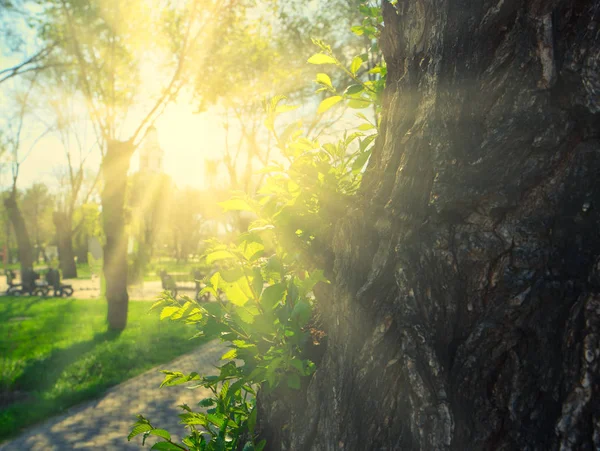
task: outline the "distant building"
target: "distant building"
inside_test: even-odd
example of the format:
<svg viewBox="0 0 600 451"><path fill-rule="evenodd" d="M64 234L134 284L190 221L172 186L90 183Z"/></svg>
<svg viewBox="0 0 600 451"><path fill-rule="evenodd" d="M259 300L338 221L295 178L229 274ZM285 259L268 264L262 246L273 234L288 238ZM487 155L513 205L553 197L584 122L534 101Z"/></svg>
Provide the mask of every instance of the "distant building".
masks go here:
<svg viewBox="0 0 600 451"><path fill-rule="evenodd" d="M158 134L156 128L152 125L148 130L140 147L140 156L139 171L149 173L158 173L162 172L163 166L163 151L160 147L158 139Z"/></svg>

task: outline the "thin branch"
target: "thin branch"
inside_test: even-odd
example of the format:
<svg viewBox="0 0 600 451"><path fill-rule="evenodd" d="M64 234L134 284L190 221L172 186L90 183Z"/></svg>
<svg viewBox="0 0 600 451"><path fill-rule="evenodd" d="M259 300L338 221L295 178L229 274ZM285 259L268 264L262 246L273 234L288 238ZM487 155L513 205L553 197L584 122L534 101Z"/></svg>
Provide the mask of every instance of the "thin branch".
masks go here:
<svg viewBox="0 0 600 451"><path fill-rule="evenodd" d="M171 79L169 84L162 94L157 100L155 104L140 124L132 136L131 141L135 143L134 148L138 145L135 141L145 127L151 127L166 107L168 103L176 97L183 85L183 82L176 85L179 81L183 70L186 57L189 50L197 41L204 30L201 26L191 40L189 39L193 21L197 11L198 2L194 0L192 12L188 15L189 19L185 33L181 52L176 69ZM217 11L213 10L209 17L218 16ZM155 113L160 110L159 114L155 114Z"/></svg>
<svg viewBox="0 0 600 451"><path fill-rule="evenodd" d="M135 142L137 137L146 125L152 126L158 116L153 117L158 110L164 111L163 102L165 105L177 94L181 88L181 84L177 87L174 93L171 92L173 88L178 81L184 65L185 58L187 51L187 47L189 36L191 29L192 19L190 18L185 32L181 55L179 57L177 66L168 86L157 100L153 107L142 121L132 136L130 141ZM197 3L194 1L194 13L196 8Z"/></svg>
<svg viewBox="0 0 600 451"><path fill-rule="evenodd" d="M50 126L41 134L36 138L30 147L27 152L21 160L21 161L17 162L17 165L21 165L27 158L34 148L43 137L49 133L54 129L54 126Z"/></svg>
<svg viewBox="0 0 600 451"><path fill-rule="evenodd" d="M46 57L53 51L57 44L56 42L50 44L26 60L12 67L0 70L0 84L9 79L18 75L33 71L38 71L55 65L39 66L28 68L25 67L36 63Z"/></svg>
<svg viewBox="0 0 600 451"><path fill-rule="evenodd" d="M93 122L95 122L100 129L100 134L106 139L110 138L106 125L102 121L92 99L92 93L88 78L86 66L86 62L81 51L72 18L66 5L65 0L61 0L61 5L68 23L69 28L73 38L73 46L80 71L80 77L84 90L84 97Z"/></svg>

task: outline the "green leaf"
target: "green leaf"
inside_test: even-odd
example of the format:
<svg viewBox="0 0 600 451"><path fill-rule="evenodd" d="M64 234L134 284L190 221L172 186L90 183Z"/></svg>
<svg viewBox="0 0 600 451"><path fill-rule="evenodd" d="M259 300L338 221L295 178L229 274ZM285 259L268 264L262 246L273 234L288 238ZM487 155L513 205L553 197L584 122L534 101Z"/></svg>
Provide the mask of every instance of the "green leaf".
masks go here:
<svg viewBox="0 0 600 451"><path fill-rule="evenodd" d="M180 414L181 422L182 424L193 425L197 425L206 426L207 423L206 418L206 414L197 412L192 412L190 413Z"/></svg>
<svg viewBox="0 0 600 451"><path fill-rule="evenodd" d="M297 373L292 373L288 375L287 379L287 383L288 387L298 390L299 390L301 386L301 382L300 377Z"/></svg>
<svg viewBox="0 0 600 451"><path fill-rule="evenodd" d="M215 400L212 398L204 398L197 404L201 407L211 407L211 406L215 405Z"/></svg>
<svg viewBox="0 0 600 451"><path fill-rule="evenodd" d="M164 307L160 315L160 320L163 320L170 317L178 311L180 310L180 306L167 306L169 307Z"/></svg>
<svg viewBox="0 0 600 451"><path fill-rule="evenodd" d="M237 349L232 349L230 350L221 356L221 360L228 360L235 359L237 355Z"/></svg>
<svg viewBox="0 0 600 451"><path fill-rule="evenodd" d="M332 89L333 90L334 89L330 78L327 74L323 73L318 73L316 76L316 82L320 84L324 85Z"/></svg>
<svg viewBox="0 0 600 451"><path fill-rule="evenodd" d="M235 305L242 306L247 303L251 296L251 293L247 284L247 282L239 280L238 282L225 284L223 288L224 293L228 301Z"/></svg>
<svg viewBox="0 0 600 451"><path fill-rule="evenodd" d="M254 268L253 272L252 283L252 287L253 291L257 298L258 299L259 299L262 293L264 287L264 283L263 278L261 272L259 268Z"/></svg>
<svg viewBox="0 0 600 451"><path fill-rule="evenodd" d="M238 247L242 253L245 259L251 262L257 259L263 254L264 250L264 245L260 243L255 241L250 242L246 241Z"/></svg>
<svg viewBox="0 0 600 451"><path fill-rule="evenodd" d="M169 442L163 442L158 442L153 445L150 449L152 450L165 451L181 451L181 448Z"/></svg>
<svg viewBox="0 0 600 451"><path fill-rule="evenodd" d="M216 261L220 260L229 259L235 258L235 257L230 251L224 250L218 250L216 251L211 253L206 256L206 263L210 265Z"/></svg>
<svg viewBox="0 0 600 451"><path fill-rule="evenodd" d="M361 84L355 84L348 86L345 91L344 94L350 96L358 94L364 91L364 86Z"/></svg>
<svg viewBox="0 0 600 451"><path fill-rule="evenodd" d="M257 419L257 409L255 406L250 413L248 417L247 427L250 432L251 435L255 434L254 433L255 428Z"/></svg>
<svg viewBox="0 0 600 451"><path fill-rule="evenodd" d="M351 30L354 34L358 36L362 36L364 33L364 27L360 26L353 26L352 25Z"/></svg>
<svg viewBox="0 0 600 451"><path fill-rule="evenodd" d="M220 429L222 429L225 424L225 420L222 414L208 414L206 417L209 422L216 426Z"/></svg>
<svg viewBox="0 0 600 451"><path fill-rule="evenodd" d="M321 53L317 53L310 57L307 61L308 63L317 65L328 64L337 64L338 62L336 59L331 56Z"/></svg>
<svg viewBox="0 0 600 451"><path fill-rule="evenodd" d="M171 440L171 436L169 432L163 429L161 429L155 428L157 429L152 429L149 433L152 435L154 435L162 438L166 440Z"/></svg>
<svg viewBox="0 0 600 451"><path fill-rule="evenodd" d="M377 135L377 133L376 133L368 136L362 140L361 140L359 148L361 152L368 148L369 145L376 139Z"/></svg>
<svg viewBox="0 0 600 451"><path fill-rule="evenodd" d="M249 307L241 306L236 306L235 310L240 319L244 322L248 324L254 324L255 318L259 313L258 309L254 306Z"/></svg>
<svg viewBox="0 0 600 451"><path fill-rule="evenodd" d="M308 276L303 280L299 281L299 287L301 288L300 292L301 296L305 296L311 291L312 291L315 285L320 282L328 282L324 275L322 270L315 270L308 274Z"/></svg>
<svg viewBox="0 0 600 451"><path fill-rule="evenodd" d="M279 114L295 110L299 108L301 106L299 105L277 105L277 107L275 109L275 113Z"/></svg>
<svg viewBox="0 0 600 451"><path fill-rule="evenodd" d="M372 102L368 100L358 99L353 99L348 102L348 106L351 108L356 109L362 109L366 108L370 106Z"/></svg>
<svg viewBox="0 0 600 451"><path fill-rule="evenodd" d="M219 204L225 212L230 211L245 211L254 212L254 209L246 200L238 198L234 198L220 203Z"/></svg>
<svg viewBox="0 0 600 451"><path fill-rule="evenodd" d="M312 310L311 305L304 301L300 301L295 305L291 315L291 319L297 322L299 327L303 327L308 322L312 314Z"/></svg>
<svg viewBox="0 0 600 451"><path fill-rule="evenodd" d="M355 172L361 171L365 164L368 160L371 154L371 153L370 149L369 151L361 152L358 156L354 161L352 165L352 170Z"/></svg>
<svg viewBox="0 0 600 451"><path fill-rule="evenodd" d="M161 372L166 375L165 378L159 387L179 385L188 382L196 380L200 380L200 376L195 371L187 375L183 373L179 372L175 372L166 370L162 370Z"/></svg>
<svg viewBox="0 0 600 451"><path fill-rule="evenodd" d="M358 128L359 130L364 131L370 130L376 128L373 124L369 123L362 123Z"/></svg>
<svg viewBox="0 0 600 451"><path fill-rule="evenodd" d="M260 302L267 309L271 309L277 304L282 301L286 293L286 288L285 284L279 283L272 285L265 288L262 294Z"/></svg>
<svg viewBox="0 0 600 451"><path fill-rule="evenodd" d="M152 305L149 311L151 311L163 306L164 305L169 303L170 301L170 299L160 299Z"/></svg>
<svg viewBox="0 0 600 451"><path fill-rule="evenodd" d="M344 98L341 96L333 96L323 100L320 104L317 110L317 114L322 114L341 101Z"/></svg>
<svg viewBox="0 0 600 451"><path fill-rule="evenodd" d="M362 58L359 56L357 56L353 58L350 68L350 72L354 75L356 75L356 74L360 68L363 62Z"/></svg>
<svg viewBox="0 0 600 451"><path fill-rule="evenodd" d="M148 423L143 423L137 422L133 427L130 433L127 438L129 442L133 437L134 437L142 433L152 430L152 426Z"/></svg>

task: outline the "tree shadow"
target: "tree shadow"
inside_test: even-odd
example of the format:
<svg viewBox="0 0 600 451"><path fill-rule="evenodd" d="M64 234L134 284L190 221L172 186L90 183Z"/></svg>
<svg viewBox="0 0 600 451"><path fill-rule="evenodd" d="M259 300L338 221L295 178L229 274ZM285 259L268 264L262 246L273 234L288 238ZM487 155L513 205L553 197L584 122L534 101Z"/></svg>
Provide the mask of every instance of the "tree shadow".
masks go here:
<svg viewBox="0 0 600 451"><path fill-rule="evenodd" d="M6 297L0 293L0 311L3 317L2 321L8 321L16 317L25 316L31 307L49 298L34 296L20 296L17 301L14 297Z"/></svg>
<svg viewBox="0 0 600 451"><path fill-rule="evenodd" d="M95 334L93 339L83 342L75 344L67 348L55 349L50 354L39 359L30 361L25 367L22 373L15 381L13 388L24 391L43 391L53 387L65 369L101 343L116 340L122 332L109 330L104 332Z"/></svg>

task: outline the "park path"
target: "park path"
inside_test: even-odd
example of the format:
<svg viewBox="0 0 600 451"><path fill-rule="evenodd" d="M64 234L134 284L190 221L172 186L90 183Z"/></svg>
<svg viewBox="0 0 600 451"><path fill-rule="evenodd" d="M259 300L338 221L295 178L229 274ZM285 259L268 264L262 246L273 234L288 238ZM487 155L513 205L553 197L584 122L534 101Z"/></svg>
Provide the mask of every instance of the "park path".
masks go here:
<svg viewBox="0 0 600 451"><path fill-rule="evenodd" d="M100 298L100 279L96 277L92 279L63 279L63 283L72 285L74 289L73 297L79 299L95 299ZM160 281L147 281L142 284L128 287L129 298L135 300L154 301L162 293L163 289ZM0 275L0 293L6 292L7 287L6 282L4 277Z"/></svg>
<svg viewBox="0 0 600 451"><path fill-rule="evenodd" d="M74 407L62 414L36 426L9 442L0 446L0 451L19 451L36 450L53 451L84 450L148 450L156 440L147 440L144 448L141 443L141 435L127 442L131 426L136 420L135 415L140 413L149 419L154 426L169 430L174 438L183 436L185 431L177 415L183 411L176 406L185 403L193 408L197 402L210 395L208 391L202 388L191 390L184 385L171 387L159 388L164 376L157 370L166 369L187 373L195 371L201 374L214 373L214 366L226 348L224 344L216 340L200 347L195 351L147 372L108 390L103 398Z"/></svg>

